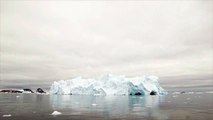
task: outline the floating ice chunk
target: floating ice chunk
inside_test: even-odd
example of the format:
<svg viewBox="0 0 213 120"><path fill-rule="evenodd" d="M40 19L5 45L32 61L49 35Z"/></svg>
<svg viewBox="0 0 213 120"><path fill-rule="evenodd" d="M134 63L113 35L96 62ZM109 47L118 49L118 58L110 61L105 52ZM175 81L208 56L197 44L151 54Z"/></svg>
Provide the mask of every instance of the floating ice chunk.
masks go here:
<svg viewBox="0 0 213 120"><path fill-rule="evenodd" d="M171 94L180 94L180 92L174 92Z"/></svg>
<svg viewBox="0 0 213 120"><path fill-rule="evenodd" d="M7 115L2 115L2 117L11 117L13 115L9 114L5 114Z"/></svg>
<svg viewBox="0 0 213 120"><path fill-rule="evenodd" d="M137 94L144 95L148 95L153 91L157 93L159 95L163 95L168 93L161 87L160 86L158 82L158 77L154 76L145 76L141 77L127 78L124 76L119 76L108 74L107 74L94 79L84 79L80 77L75 78L70 80L65 80L55 81L52 85L49 92L51 94L59 94L78 95L139 95Z"/></svg>
<svg viewBox="0 0 213 120"><path fill-rule="evenodd" d="M54 115L61 115L63 113L56 111L55 111L51 114Z"/></svg>
<svg viewBox="0 0 213 120"><path fill-rule="evenodd" d="M213 93L213 91L207 91L209 92L205 92L208 93Z"/></svg>
<svg viewBox="0 0 213 120"><path fill-rule="evenodd" d="M186 100L191 100L191 98L187 98Z"/></svg>
<svg viewBox="0 0 213 120"><path fill-rule="evenodd" d="M92 104L92 106L96 106L98 104Z"/></svg>
<svg viewBox="0 0 213 120"><path fill-rule="evenodd" d="M188 92L188 94L194 94L194 92Z"/></svg>
<svg viewBox="0 0 213 120"><path fill-rule="evenodd" d="M16 96L16 98L19 98L21 96Z"/></svg>

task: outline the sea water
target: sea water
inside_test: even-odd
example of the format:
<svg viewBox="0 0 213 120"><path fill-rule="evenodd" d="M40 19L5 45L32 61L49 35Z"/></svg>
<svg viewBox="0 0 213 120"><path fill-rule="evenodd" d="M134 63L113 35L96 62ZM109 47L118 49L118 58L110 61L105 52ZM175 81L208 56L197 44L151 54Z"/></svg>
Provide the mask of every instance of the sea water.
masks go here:
<svg viewBox="0 0 213 120"><path fill-rule="evenodd" d="M22 120L26 119L37 120L46 120L51 119L55 120L74 119L100 120L109 119L135 119L142 120L140 119L149 120L178 120L182 119L195 120L202 120L200 119L211 120L213 117L213 94L212 90L207 89L201 90L196 89L196 91L186 91L186 93L182 94L177 89L173 90L167 90L169 91L167 95L158 95L152 96L148 95L142 96L102 96L80 95L48 95L26 94L18 94L0 93L0 120ZM54 113L60 113L62 114L53 114ZM3 117L6 115L9 117Z"/></svg>

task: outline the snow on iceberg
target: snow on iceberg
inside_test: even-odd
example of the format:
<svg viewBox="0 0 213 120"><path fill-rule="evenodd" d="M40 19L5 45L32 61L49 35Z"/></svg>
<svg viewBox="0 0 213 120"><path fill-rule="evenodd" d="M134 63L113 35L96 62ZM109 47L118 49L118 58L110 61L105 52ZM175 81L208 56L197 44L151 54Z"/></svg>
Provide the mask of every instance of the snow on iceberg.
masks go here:
<svg viewBox="0 0 213 120"><path fill-rule="evenodd" d="M154 76L144 76L131 78L127 78L124 76L119 76L108 74L107 74L94 79L84 79L81 77L73 78L75 79L65 80L55 81L52 85L49 92L51 94L60 94L81 95L149 95L152 91L156 92L156 94L161 95L168 93L159 85L158 81L158 77Z"/></svg>

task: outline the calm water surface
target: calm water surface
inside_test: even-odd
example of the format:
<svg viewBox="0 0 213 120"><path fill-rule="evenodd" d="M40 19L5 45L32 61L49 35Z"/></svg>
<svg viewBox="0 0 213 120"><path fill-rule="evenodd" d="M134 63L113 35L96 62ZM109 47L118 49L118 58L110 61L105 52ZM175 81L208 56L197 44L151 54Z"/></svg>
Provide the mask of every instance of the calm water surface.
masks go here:
<svg viewBox="0 0 213 120"><path fill-rule="evenodd" d="M46 120L51 119L64 120L83 119L92 120L99 119L97 120L110 119L128 119L161 120L212 120L213 116L213 93L209 92L201 91L203 92L198 92L183 94L175 94L174 92L170 92L168 95L162 96L94 96L54 95L48 95L26 94L12 94L0 93L0 120L22 120L26 119L31 120ZM56 116L51 115L51 113L56 110L63 114ZM11 117L3 117L3 115L6 115L11 113Z"/></svg>

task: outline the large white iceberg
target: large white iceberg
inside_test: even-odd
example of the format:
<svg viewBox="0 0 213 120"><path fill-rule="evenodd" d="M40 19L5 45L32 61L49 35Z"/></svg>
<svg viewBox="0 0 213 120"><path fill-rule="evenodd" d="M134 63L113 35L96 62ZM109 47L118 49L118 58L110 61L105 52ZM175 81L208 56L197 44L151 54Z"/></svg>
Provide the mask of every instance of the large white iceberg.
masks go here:
<svg viewBox="0 0 213 120"><path fill-rule="evenodd" d="M60 94L79 95L149 95L152 91L159 95L162 95L168 93L159 85L158 81L158 77L154 76L144 76L131 78L127 78L124 76L119 76L108 74L107 74L94 79L84 79L81 77L73 78L75 79L65 80L55 81L52 85L49 92L51 94Z"/></svg>

